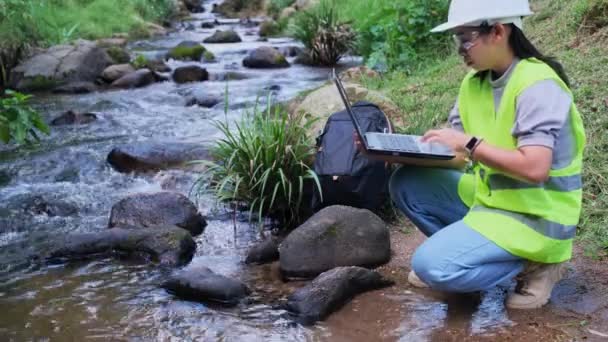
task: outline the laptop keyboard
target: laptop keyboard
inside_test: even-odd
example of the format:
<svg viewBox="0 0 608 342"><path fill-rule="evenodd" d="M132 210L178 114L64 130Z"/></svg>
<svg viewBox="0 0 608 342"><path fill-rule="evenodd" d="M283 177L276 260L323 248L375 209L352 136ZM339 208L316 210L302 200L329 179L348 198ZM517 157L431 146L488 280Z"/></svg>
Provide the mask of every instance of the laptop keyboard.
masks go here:
<svg viewBox="0 0 608 342"><path fill-rule="evenodd" d="M377 138L383 149L397 151L416 152L420 152L420 148L419 148L417 143L412 137L403 135L398 135L386 134L384 135L378 135Z"/></svg>

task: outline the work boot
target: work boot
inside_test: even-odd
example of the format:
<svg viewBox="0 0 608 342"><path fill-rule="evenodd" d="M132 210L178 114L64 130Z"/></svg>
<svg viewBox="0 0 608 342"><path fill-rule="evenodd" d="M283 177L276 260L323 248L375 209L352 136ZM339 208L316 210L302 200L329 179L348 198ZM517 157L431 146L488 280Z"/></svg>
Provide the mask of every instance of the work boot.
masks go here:
<svg viewBox="0 0 608 342"><path fill-rule="evenodd" d="M519 276L517 286L514 293L511 293L506 300L506 307L513 309L533 309L540 308L548 302L554 285L563 277L566 271L566 267L565 263L551 264L543 264L533 263Z"/></svg>
<svg viewBox="0 0 608 342"><path fill-rule="evenodd" d="M420 279L413 270L411 270L408 275L408 282L413 286L419 288L428 288L429 286Z"/></svg>

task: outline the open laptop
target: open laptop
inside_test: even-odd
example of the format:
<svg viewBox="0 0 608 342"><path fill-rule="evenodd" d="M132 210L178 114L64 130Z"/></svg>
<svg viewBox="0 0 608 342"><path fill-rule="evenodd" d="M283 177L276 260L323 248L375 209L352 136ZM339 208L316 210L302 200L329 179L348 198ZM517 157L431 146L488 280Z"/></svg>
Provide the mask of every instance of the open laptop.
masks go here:
<svg viewBox="0 0 608 342"><path fill-rule="evenodd" d="M332 77L334 80L347 111L366 150L372 153L387 155L426 159L445 160L453 159L455 155L451 148L445 145L437 143L427 143L421 142L421 136L399 134L371 132L363 133L356 116L355 116L341 81L337 76L334 69Z"/></svg>

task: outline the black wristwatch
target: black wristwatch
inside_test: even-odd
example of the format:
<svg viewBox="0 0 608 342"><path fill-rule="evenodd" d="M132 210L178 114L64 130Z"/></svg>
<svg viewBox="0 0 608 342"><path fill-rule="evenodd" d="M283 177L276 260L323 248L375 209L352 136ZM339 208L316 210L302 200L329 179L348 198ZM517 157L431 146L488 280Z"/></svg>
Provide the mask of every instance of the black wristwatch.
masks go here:
<svg viewBox="0 0 608 342"><path fill-rule="evenodd" d="M476 147L480 144L483 139L478 139L477 137L473 136L467 143L465 146L465 149L469 158L471 158L474 151Z"/></svg>

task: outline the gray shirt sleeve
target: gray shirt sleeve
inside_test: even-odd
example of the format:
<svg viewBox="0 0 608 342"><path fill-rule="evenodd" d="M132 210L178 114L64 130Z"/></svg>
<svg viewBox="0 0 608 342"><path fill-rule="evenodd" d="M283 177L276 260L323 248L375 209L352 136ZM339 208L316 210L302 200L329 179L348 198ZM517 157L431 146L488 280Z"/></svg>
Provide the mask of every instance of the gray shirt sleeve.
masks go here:
<svg viewBox="0 0 608 342"><path fill-rule="evenodd" d="M518 139L518 147L529 146L544 146L554 149L561 130L566 123L572 102L571 96L565 91L553 80L544 80L536 83L524 90L517 99L516 110L516 120L511 134Z"/></svg>
<svg viewBox="0 0 608 342"><path fill-rule="evenodd" d="M459 131L464 132L464 129L462 124L458 107L458 100L457 100L449 114L448 119L450 126L454 129Z"/></svg>

